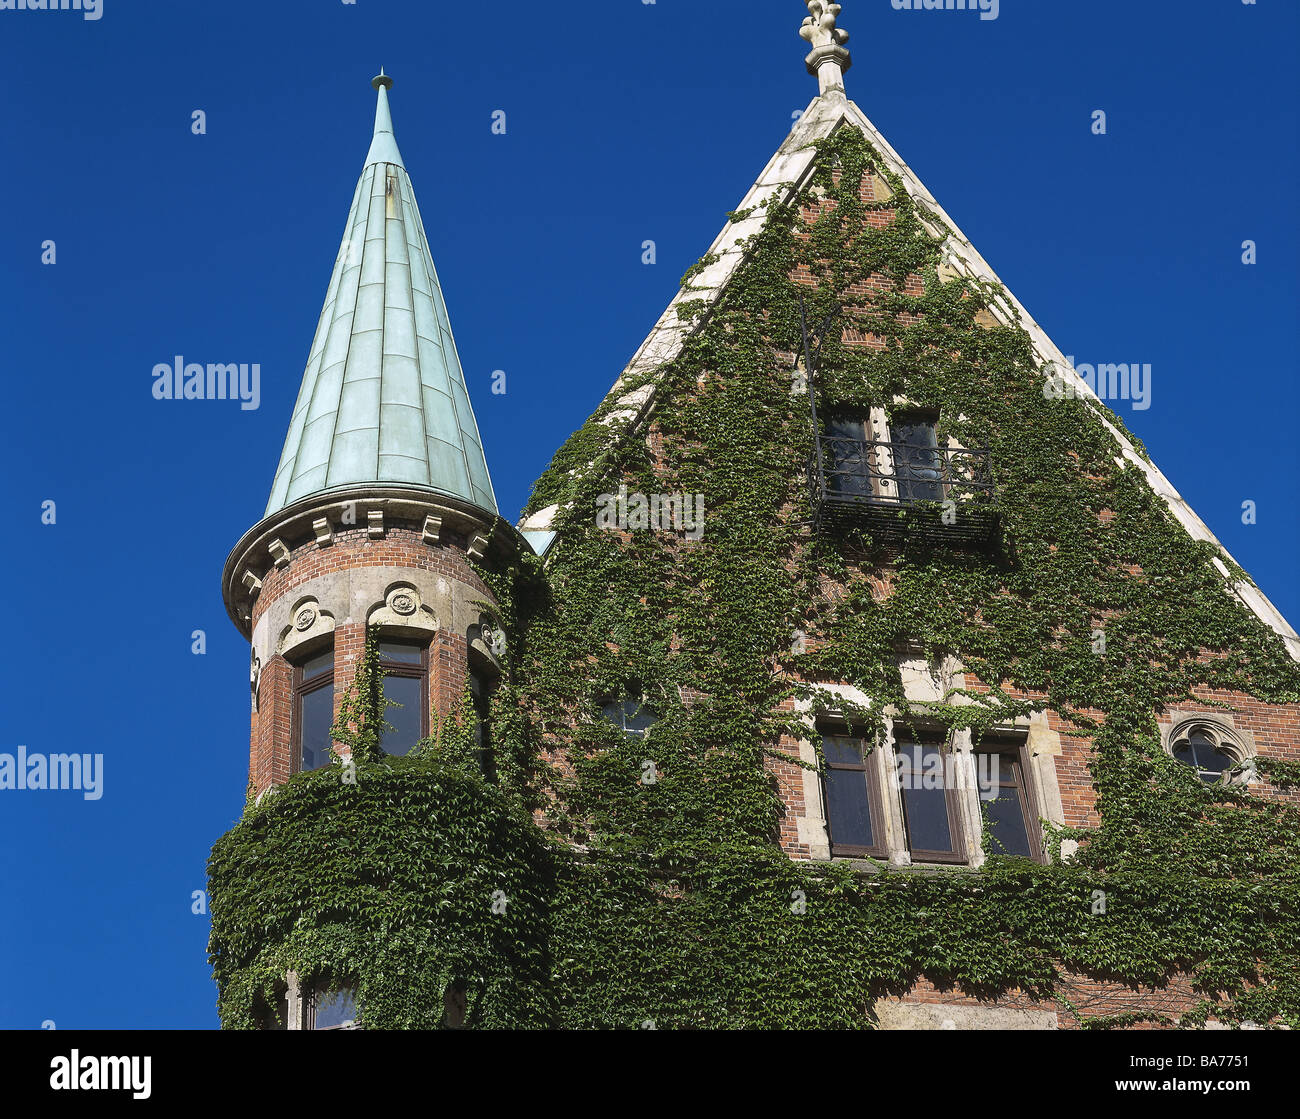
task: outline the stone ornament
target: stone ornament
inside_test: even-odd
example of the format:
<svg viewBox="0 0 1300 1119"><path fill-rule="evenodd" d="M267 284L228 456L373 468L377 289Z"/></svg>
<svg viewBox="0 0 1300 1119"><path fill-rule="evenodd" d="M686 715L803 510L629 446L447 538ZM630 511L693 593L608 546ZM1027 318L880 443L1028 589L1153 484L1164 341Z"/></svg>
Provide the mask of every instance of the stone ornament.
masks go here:
<svg viewBox="0 0 1300 1119"><path fill-rule="evenodd" d="M254 647L250 652L250 682L252 710L255 714L258 710L259 702L259 688L261 668L261 662Z"/></svg>
<svg viewBox="0 0 1300 1119"><path fill-rule="evenodd" d="M851 67L851 55L844 45L849 39L849 34L835 25L842 5L824 0L808 0L807 5L810 14L801 27L800 34L813 48L805 59L807 71L818 78L820 94L824 95L833 91L843 95L843 74Z"/></svg>
<svg viewBox="0 0 1300 1119"><path fill-rule="evenodd" d="M382 604L373 609L367 621L367 625L384 625L401 628L434 631L438 628L437 616L423 603L421 593L413 586L405 582L388 587Z"/></svg>
<svg viewBox="0 0 1300 1119"><path fill-rule="evenodd" d="M277 616L284 619L279 631L275 652L282 655L305 641L333 631L335 627L334 616L321 608L319 603L313 596L299 599L284 615Z"/></svg>
<svg viewBox="0 0 1300 1119"><path fill-rule="evenodd" d="M506 652L506 638L503 630L487 615L481 615L478 624L469 628L468 638L471 646L478 645L495 660L499 660Z"/></svg>
<svg viewBox="0 0 1300 1119"><path fill-rule="evenodd" d="M838 3L828 3L823 0L808 0L807 7L811 14L804 21L800 31L800 36L810 43L813 48L840 47L849 40L849 34L836 26L837 18L843 7Z"/></svg>

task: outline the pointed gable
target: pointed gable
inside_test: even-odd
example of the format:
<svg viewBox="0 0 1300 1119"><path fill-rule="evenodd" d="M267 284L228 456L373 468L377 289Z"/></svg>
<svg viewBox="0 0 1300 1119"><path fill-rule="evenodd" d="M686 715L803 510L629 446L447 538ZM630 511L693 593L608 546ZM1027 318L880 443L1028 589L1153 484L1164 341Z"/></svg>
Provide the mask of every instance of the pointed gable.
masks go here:
<svg viewBox="0 0 1300 1119"><path fill-rule="evenodd" d="M497 507L442 292L412 188L393 133L387 94L393 80L382 74L374 82L378 95L374 137L355 193L267 507L268 515L306 496L355 484L382 483L427 488L465 501L495 515Z"/></svg>
<svg viewBox="0 0 1300 1119"><path fill-rule="evenodd" d="M631 431L639 431L655 408L663 371L676 360L691 337L705 329L734 276L750 256L751 243L775 210L797 202L812 178L816 167L817 144L845 127L861 132L915 204L924 226L938 243L943 275L961 277L993 290L988 310L998 324L1017 327L1028 335L1037 362L1072 396L1084 402L1121 448L1122 464L1137 469L1192 540L1208 543L1218 551L1212 563L1236 597L1261 621L1281 637L1291 657L1300 662L1300 636L1254 582L1240 576L1241 568L1164 474L1146 457L1074 368L868 117L843 91L843 74L849 60L839 37L827 37L819 46L816 30L808 30L815 48L806 61L809 72L818 76L822 93L814 99L650 332L585 427L557 455L555 465L568 465L568 478L558 487L536 489L520 528L527 539L544 552L553 544L558 515L577 480L601 465ZM837 12L838 5L815 5L809 7Z"/></svg>

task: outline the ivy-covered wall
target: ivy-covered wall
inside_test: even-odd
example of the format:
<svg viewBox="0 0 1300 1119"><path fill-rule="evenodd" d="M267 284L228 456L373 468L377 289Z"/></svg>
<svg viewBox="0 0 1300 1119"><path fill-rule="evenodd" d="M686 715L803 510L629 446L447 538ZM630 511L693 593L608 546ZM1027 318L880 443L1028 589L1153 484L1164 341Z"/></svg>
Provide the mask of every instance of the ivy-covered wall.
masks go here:
<svg viewBox="0 0 1300 1119"><path fill-rule="evenodd" d="M870 1027L875 1000L926 983L992 1000L1017 989L1078 1025L1108 1026L1161 1016L1159 999L1139 990L1191 983L1201 1001L1181 1014L1183 1026L1214 1018L1300 1025L1300 812L1282 795L1300 779L1300 767L1260 742L1261 786L1205 786L1160 747L1157 714L1213 691L1272 703L1292 728L1300 721L1300 673L1278 638L1231 595L1208 546L1187 537L1085 401L1048 394L1026 332L987 315L990 291L940 273L938 247L907 194L860 132L845 127L824 142L801 204L774 210L718 304L686 306L700 321L679 357L656 374L650 429L603 424L610 402L570 439L535 488L529 509L560 503L549 559L485 572L510 637L506 676L493 702L493 739L506 775L498 788L436 759L369 763L369 777L349 788L328 772L297 777L220 841L212 863L213 955L226 1025L250 1025L255 993L285 970L340 969L359 977L369 1025L418 1025L453 979L475 993L468 1023L589 1027ZM864 734L879 734L884 707L919 716L901 686L899 650L916 645L934 660L953 655L985 686L977 702L944 702L923 713L976 733L1041 708L1090 743L1097 827L1049 828L1050 865L994 856L977 872L923 873L791 860L776 841L785 805L771 772L782 739L808 734L791 701L818 701L818 682L854 685L877 702L851 714ZM818 404L890 407L901 397L939 412L941 437L990 449L997 473L1002 539L992 550L942 546L911 535L887 547L865 530L815 534L804 473L813 434L806 397L792 390L791 358L801 347L799 293L815 323L845 305L819 352ZM704 494L703 536L598 528L600 497L625 485L630 492ZM660 718L646 737L625 736L599 716L601 702L637 689ZM1074 999L1081 977L1135 988L1131 1008L1095 1018ZM511 902L494 914L485 889L495 879ZM794 632L809 634L808 652L791 652ZM1064 839L1080 844L1074 859L1058 858ZM1106 891L1106 912L1093 913L1094 890Z"/></svg>

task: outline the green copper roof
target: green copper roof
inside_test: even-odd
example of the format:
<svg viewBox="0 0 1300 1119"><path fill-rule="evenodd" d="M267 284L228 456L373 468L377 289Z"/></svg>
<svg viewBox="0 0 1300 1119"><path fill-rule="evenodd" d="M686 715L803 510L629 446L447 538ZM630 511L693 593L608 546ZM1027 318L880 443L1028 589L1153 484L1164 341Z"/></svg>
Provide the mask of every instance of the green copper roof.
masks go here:
<svg viewBox="0 0 1300 1119"><path fill-rule="evenodd" d="M423 487L462 499L495 515L497 507L444 300L410 182L393 134L387 95L393 81L382 74L373 81L379 95L373 141L357 187L266 510L270 514L303 497L339 487L374 482Z"/></svg>

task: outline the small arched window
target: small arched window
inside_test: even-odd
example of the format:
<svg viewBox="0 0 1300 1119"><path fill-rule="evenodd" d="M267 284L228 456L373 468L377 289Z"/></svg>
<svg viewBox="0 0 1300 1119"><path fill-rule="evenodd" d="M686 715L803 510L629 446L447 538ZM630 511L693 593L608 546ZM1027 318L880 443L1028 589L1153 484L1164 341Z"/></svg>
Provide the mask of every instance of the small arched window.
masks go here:
<svg viewBox="0 0 1300 1119"><path fill-rule="evenodd" d="M1170 737L1170 751L1176 760L1195 769L1204 784L1216 784L1224 780L1229 770L1247 759L1249 753L1228 728L1214 722L1187 722L1174 730Z"/></svg>

